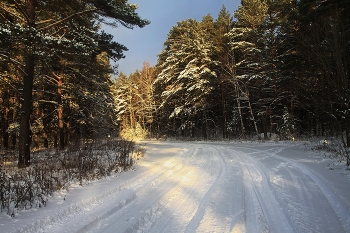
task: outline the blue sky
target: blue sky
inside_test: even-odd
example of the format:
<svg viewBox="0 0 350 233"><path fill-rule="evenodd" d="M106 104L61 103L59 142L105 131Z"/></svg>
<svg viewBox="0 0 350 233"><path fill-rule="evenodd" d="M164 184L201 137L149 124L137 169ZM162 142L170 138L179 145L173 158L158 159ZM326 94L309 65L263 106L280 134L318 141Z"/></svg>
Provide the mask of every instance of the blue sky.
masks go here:
<svg viewBox="0 0 350 233"><path fill-rule="evenodd" d="M130 50L125 53L126 58L118 61L119 67L119 72L122 72L127 75L141 69L144 61L148 61L153 67L157 62L157 56L161 51L164 43L171 28L178 22L191 18L201 21L204 15L210 14L215 20L224 4L231 16L240 4L240 0L128 0L129 3L138 5L137 11L140 16L151 21L151 24L141 29L140 28L128 29L122 27L116 28L104 28L104 30L114 36L114 40L126 46Z"/></svg>

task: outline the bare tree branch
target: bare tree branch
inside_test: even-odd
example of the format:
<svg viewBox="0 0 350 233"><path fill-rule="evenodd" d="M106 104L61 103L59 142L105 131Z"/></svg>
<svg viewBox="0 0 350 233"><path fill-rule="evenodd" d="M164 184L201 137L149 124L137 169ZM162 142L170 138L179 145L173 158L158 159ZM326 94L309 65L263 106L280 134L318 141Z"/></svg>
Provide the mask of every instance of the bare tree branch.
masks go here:
<svg viewBox="0 0 350 233"><path fill-rule="evenodd" d="M1 9L5 12L6 12L11 15L24 22L27 18L26 14L20 9L19 9L22 14L23 16L24 14L24 18L22 17L18 14L15 13L18 13L14 11L13 8L9 7L10 6L2 2L0 2L0 9ZM19 7L16 2L15 4L17 9Z"/></svg>
<svg viewBox="0 0 350 233"><path fill-rule="evenodd" d="M25 18L28 23L29 19L27 12L22 8L24 7L22 7L18 4L17 0L14 0L16 7L22 14Z"/></svg>
<svg viewBox="0 0 350 233"><path fill-rule="evenodd" d="M20 93L20 91L14 86L5 79L4 79L2 75L0 75L0 80L7 84L9 86L18 93Z"/></svg>
<svg viewBox="0 0 350 233"><path fill-rule="evenodd" d="M25 71L21 68L24 67L24 64L20 63L22 62L17 61L9 56L5 51L0 51L0 57L2 57L6 59L4 60L0 60L0 62L8 62L14 64L17 70L21 71L24 75L26 75Z"/></svg>

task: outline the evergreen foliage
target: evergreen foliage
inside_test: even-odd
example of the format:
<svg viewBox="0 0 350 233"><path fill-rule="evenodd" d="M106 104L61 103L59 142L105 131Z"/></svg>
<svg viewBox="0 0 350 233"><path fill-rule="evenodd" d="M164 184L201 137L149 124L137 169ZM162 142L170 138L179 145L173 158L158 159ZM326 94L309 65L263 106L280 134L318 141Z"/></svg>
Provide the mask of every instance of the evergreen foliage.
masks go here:
<svg viewBox="0 0 350 233"><path fill-rule="evenodd" d="M78 138L111 135L115 129L128 139L141 139L145 137L171 137L213 139L247 138L252 137L268 139L272 133L282 139L293 139L304 136L341 136L344 147L350 147L350 91L349 76L350 54L349 1L320 0L242 0L239 8L233 13L223 5L216 20L210 15L204 16L201 21L189 19L178 22L170 30L155 67L145 63L141 71L137 70L127 77L122 72L115 81L110 78L114 71L109 61L122 59L127 48L112 40L113 36L99 30L100 23L131 28L135 26L142 27L149 24L135 13L136 6L123 1L107 1L103 0L75 1L57 5L57 1L3 1L0 5L0 101L2 144L5 148L14 148L19 140L19 150L26 153L31 141L33 146L39 145L65 147L69 141ZM21 167L28 162L20 160Z"/></svg>
<svg viewBox="0 0 350 233"><path fill-rule="evenodd" d="M112 36L103 32L99 32L100 24L105 23L115 27L121 25L131 29L135 26L142 27L149 24L148 20L141 19L135 11L137 6L126 1L115 0L111 1L99 0L77 1L49 1L41 0L9 1L5 0L0 3L0 36L1 78L6 80L16 93L15 99L20 107L20 112L14 115L19 126L19 158L18 167L25 167L30 165L30 149L33 139L33 132L43 136L45 145L48 145L48 137L56 137L54 145L58 140L61 148L66 147L65 138L74 137L87 137L101 133L106 134L111 132L115 126L114 115L114 104L110 89L112 84L110 74L112 70L109 63L109 59L117 60L122 58L126 47L112 41ZM2 130L7 133L9 122L5 122ZM17 86L12 77L21 77ZM6 105L2 115L6 118ZM8 138L4 138L4 144L7 144ZM7 93L11 95L6 98L13 97L12 93Z"/></svg>
<svg viewBox="0 0 350 233"><path fill-rule="evenodd" d="M208 138L226 138L248 137L255 136L259 138L262 133L266 140L272 134L278 134L280 139L293 139L304 135L327 136L344 135L344 146L350 146L349 99L349 9L348 1L325 1L309 0L297 1L243 0L240 7L233 13L234 21L224 6L215 21L210 15L204 17L201 22L191 19L181 21L171 29L165 42L156 66L157 74L154 84L154 94L157 106L155 125L152 129L160 135L166 136Z"/></svg>

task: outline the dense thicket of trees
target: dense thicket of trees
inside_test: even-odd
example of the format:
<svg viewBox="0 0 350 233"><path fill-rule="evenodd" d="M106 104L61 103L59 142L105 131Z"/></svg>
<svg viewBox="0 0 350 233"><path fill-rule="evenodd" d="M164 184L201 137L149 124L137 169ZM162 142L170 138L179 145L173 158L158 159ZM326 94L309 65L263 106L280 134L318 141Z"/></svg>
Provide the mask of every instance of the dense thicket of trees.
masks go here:
<svg viewBox="0 0 350 233"><path fill-rule="evenodd" d="M1 100L0 104L2 143L4 148L13 148L19 140L20 155L28 152L31 140L33 146L39 144L64 148L70 139L85 137L106 136L116 132L127 138L150 136L212 139L247 138L252 136L266 139L273 133L284 139L291 139L305 135L343 135L345 146L350 146L350 86L349 77L350 55L350 4L348 0L242 0L238 9L232 14L223 6L216 19L209 15L203 16L201 21L190 19L179 22L171 28L155 67L145 63L143 69L128 76L121 73L115 81L111 79L112 68L109 61L122 58L125 47L112 41L112 36L98 30L99 23L106 22L113 25L120 24L127 27L144 26L149 22L139 18L135 11L135 6L123 1L106 1L102 0L76 1L57 5L55 1L3 1L0 5L0 88ZM106 17L112 18L112 22L106 21Z"/></svg>
<svg viewBox="0 0 350 233"><path fill-rule="evenodd" d="M18 135L19 167L27 167L30 163L30 148L35 134L43 138L45 146L48 146L48 138L54 137L54 145L58 141L61 148L65 146L65 140L72 136L84 137L110 130L115 127L113 100L110 89L112 84L109 59L117 60L123 57L124 46L112 41L112 36L99 30L101 23L106 23L112 26L122 25L129 28L136 26L142 27L150 23L140 18L135 11L137 5L130 4L125 0L51 1L41 0L9 1L5 0L0 2L0 51L1 63L0 76L2 81L1 98L1 107L3 139L4 147L8 147L10 131L13 138Z"/></svg>
<svg viewBox="0 0 350 233"><path fill-rule="evenodd" d="M150 133L155 131L152 127L154 124L154 115L156 108L153 88L153 84L155 75L155 69L147 62L145 62L141 71L137 70L128 77L122 73L119 76L114 85L114 92L116 108L116 114L120 135L126 139L142 139L148 136Z"/></svg>
<svg viewBox="0 0 350 233"><path fill-rule="evenodd" d="M284 139L291 139L305 135L343 135L345 144L350 147L349 96L349 61L350 47L349 1L328 1L308 0L297 1L243 0L232 16L224 6L215 20L208 14L200 21L190 19L179 22L171 29L160 53L154 76L152 105L156 111L152 115L152 124L147 127L151 134L162 136L193 137L205 139L212 138L244 138L253 136L267 138L273 133ZM140 125L144 125L144 119L134 118ZM142 116L141 107L133 110ZM134 79L125 77L129 81Z"/></svg>

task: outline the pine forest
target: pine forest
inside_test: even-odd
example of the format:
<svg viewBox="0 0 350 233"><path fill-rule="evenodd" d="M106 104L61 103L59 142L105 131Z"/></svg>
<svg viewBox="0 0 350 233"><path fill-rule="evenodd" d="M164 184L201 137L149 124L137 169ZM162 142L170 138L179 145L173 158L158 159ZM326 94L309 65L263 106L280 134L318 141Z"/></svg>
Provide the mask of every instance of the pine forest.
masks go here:
<svg viewBox="0 0 350 233"><path fill-rule="evenodd" d="M234 11L223 6L217 16L204 15L201 21L188 19L175 23L168 34L155 66L145 62L141 70L137 70L128 76L112 64L123 58L128 48L114 40L113 36L102 30L102 25L131 28L146 26L151 22L135 13L137 6L125 0L72 0L0 0L0 134L1 150L15 150L18 157L18 167L22 168L30 166L32 152L44 148L62 150L78 141L111 137L132 140L148 138L190 140L221 140L246 139L265 140L272 138L282 140L295 140L299 138L319 136L338 137L346 148L350 146L350 0L241 0L240 6Z"/></svg>

